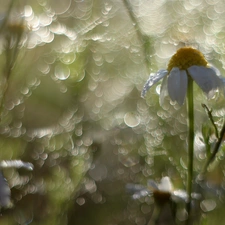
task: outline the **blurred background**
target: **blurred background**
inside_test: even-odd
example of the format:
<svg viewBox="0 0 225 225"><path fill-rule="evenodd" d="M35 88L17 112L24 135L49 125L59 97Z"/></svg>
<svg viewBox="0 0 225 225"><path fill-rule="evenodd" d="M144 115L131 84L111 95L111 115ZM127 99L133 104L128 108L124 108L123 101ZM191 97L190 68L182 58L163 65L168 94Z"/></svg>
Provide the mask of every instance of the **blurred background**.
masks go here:
<svg viewBox="0 0 225 225"><path fill-rule="evenodd" d="M191 46L200 50L211 64L215 66L224 74L225 41L225 5L223 0L93 0L16 0L6 1L0 0L0 114L0 160L19 159L34 164L34 171L29 171L22 169L2 169L11 189L12 208L1 209L0 224L5 225L24 224L60 225L64 224L89 225L144 225L148 223L154 208L154 199L149 195L135 200L126 190L126 184L136 184L147 185L147 180L152 179L159 182L163 176L169 176L175 188L185 190L187 161L187 117L185 105L180 107L167 99L163 106L159 106L159 97L160 83L154 86L148 93L145 99L141 98L141 91L150 74L167 67L168 60L180 47ZM198 218L197 224L220 224L224 217L225 170L224 165L224 151L223 146L207 175L207 180L200 191L204 197L196 214ZM195 176L199 173L206 160L206 153L201 133L202 125L211 126L205 110L201 107L201 102L213 109L213 115L219 129L223 126L225 98L219 94L209 102L196 85L195 90L196 123L195 164ZM174 224L173 219L164 221L164 216L159 224ZM182 224L182 218L176 218Z"/></svg>

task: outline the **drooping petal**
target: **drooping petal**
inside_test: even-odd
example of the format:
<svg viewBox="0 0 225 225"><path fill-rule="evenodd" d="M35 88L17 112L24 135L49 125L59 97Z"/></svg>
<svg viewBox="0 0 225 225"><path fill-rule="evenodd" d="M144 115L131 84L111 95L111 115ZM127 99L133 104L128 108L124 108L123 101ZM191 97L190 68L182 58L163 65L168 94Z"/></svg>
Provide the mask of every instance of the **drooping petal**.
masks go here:
<svg viewBox="0 0 225 225"><path fill-rule="evenodd" d="M165 69L161 70L160 70L156 73L155 74L151 73L148 79L143 88L141 96L144 97L149 89L157 82L168 74L167 70L163 70Z"/></svg>
<svg viewBox="0 0 225 225"><path fill-rule="evenodd" d="M178 190L174 190L171 197L172 197L172 200L176 202L179 202L184 201L182 202L186 201L184 202L188 201L188 195L186 191L181 189L176 189ZM200 200L199 199L201 198L201 194L192 192L191 195L192 199Z"/></svg>
<svg viewBox="0 0 225 225"><path fill-rule="evenodd" d="M142 197L144 197L150 194L149 190L144 186L139 184L128 184L127 183L126 188L132 195L133 200L134 199L138 199Z"/></svg>
<svg viewBox="0 0 225 225"><path fill-rule="evenodd" d="M218 69L215 67L211 65L208 67L215 71L215 73L219 78L221 74L220 73L219 69Z"/></svg>
<svg viewBox="0 0 225 225"><path fill-rule="evenodd" d="M180 81L180 72L179 68L175 67L170 71L168 78L168 92L172 101L175 101L176 99L177 92L179 91L178 89Z"/></svg>
<svg viewBox="0 0 225 225"><path fill-rule="evenodd" d="M188 71L190 75L201 89L207 94L208 98L212 98L214 96L215 92L218 88L222 87L222 83L223 83L222 79L218 77L215 70L211 68L200 66L190 66L192 67L188 68Z"/></svg>
<svg viewBox="0 0 225 225"><path fill-rule="evenodd" d="M186 201L188 200L188 196L186 191L179 189L178 190L174 190L172 196L172 200L176 202L182 201Z"/></svg>
<svg viewBox="0 0 225 225"><path fill-rule="evenodd" d="M126 185L126 189L130 192L132 193L140 191L144 189L146 189L146 187L142 185L138 184L129 183L127 184Z"/></svg>
<svg viewBox="0 0 225 225"><path fill-rule="evenodd" d="M33 164L32 164L28 162L24 162L20 160L2 160L4 161L0 161L0 168L24 168L28 170L33 170Z"/></svg>
<svg viewBox="0 0 225 225"><path fill-rule="evenodd" d="M169 74L168 79L168 92L170 97L172 101L176 101L179 105L183 105L184 103L185 98L187 90L187 74L185 70L180 70L179 68L175 67L174 67Z"/></svg>
<svg viewBox="0 0 225 225"><path fill-rule="evenodd" d="M179 90L180 95L178 95L177 101L179 105L183 105L184 103L187 91L188 79L187 74L185 70L181 70L180 73L181 77L180 78L180 92Z"/></svg>
<svg viewBox="0 0 225 225"><path fill-rule="evenodd" d="M159 102L161 106L164 104L164 100L165 96L169 95L168 94L167 82L168 78L166 75L163 79L160 90L160 97Z"/></svg>
<svg viewBox="0 0 225 225"><path fill-rule="evenodd" d="M147 182L147 186L149 190L153 191L154 190L158 190L158 186L154 180L148 180Z"/></svg>

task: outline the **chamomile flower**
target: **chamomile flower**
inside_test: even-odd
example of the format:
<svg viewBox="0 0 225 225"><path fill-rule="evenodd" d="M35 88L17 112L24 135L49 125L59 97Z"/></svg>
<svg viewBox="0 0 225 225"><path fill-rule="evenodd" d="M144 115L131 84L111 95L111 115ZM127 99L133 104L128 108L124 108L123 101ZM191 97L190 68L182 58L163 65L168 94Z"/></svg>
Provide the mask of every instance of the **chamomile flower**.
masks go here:
<svg viewBox="0 0 225 225"><path fill-rule="evenodd" d="M165 96L168 94L171 100L176 102L180 105L184 105L185 98L187 91L188 81L188 77L191 77L203 91L207 96L208 98L212 98L217 90L223 86L223 82L218 73L217 69L209 66L203 54L199 51L190 47L183 47L178 50L172 57L169 62L167 69L163 69L154 74L150 74L149 78L145 84L142 93L142 97L144 97L149 89L156 83L160 80L163 79L160 91L160 104L162 104Z"/></svg>
<svg viewBox="0 0 225 225"><path fill-rule="evenodd" d="M132 197L134 198L132 199L138 199L145 196L152 196L157 204L162 205L167 202L172 201L177 203L178 202L185 202L189 199L188 198L187 192L181 189L174 189L173 185L170 178L166 176L164 178L163 176L159 183L157 183L153 180L148 180L147 185L148 186L144 186L139 184L129 184L127 185L127 189L133 193ZM196 199L200 198L200 195L196 193L192 193L192 198Z"/></svg>

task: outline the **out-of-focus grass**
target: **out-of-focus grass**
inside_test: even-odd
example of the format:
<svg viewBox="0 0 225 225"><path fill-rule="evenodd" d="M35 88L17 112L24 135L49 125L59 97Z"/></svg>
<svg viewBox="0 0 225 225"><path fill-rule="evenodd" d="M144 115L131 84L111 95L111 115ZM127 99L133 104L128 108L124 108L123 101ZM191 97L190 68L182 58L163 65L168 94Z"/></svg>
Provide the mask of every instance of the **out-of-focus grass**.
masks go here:
<svg viewBox="0 0 225 225"><path fill-rule="evenodd" d="M125 4L120 1L62 1L30 1L15 1L7 16L9 2L1 1L1 22L7 17L6 24L2 29L0 35L0 96L3 101L0 128L0 160L19 159L34 163L34 172L12 169L3 171L11 187L14 207L2 210L1 224L76 224L83 225L92 223L97 225L130 224L145 225L149 219L153 210L153 199L149 197L134 201L125 189L126 183L137 183L146 184L148 179L160 180L162 176L170 176L176 188L184 189L186 180L187 148L186 140L187 134L186 107L179 108L167 99L163 107L159 107L158 94L160 86L154 86L143 100L140 96L142 87L150 72L166 67L166 63L175 50L185 44L190 44L200 49L213 64L223 73L224 45L223 29L224 25L224 7L219 2L167 1L130 1L130 9L138 22L138 27L132 21ZM224 112L224 97L217 96L217 102L207 101L195 86L196 120L196 153L195 172L199 172L205 160L204 146L199 133L202 123L207 123L207 116L201 106L202 102L213 108L213 114L220 129ZM220 189L220 198L216 195L209 196L219 204L213 211L208 213L203 223L212 224L222 216L223 203L224 159L221 150L216 167L220 172L217 178L209 175L209 181L216 182ZM18 29L7 30L7 26L13 28L21 24L23 28L19 43L15 42ZM145 38L140 38L136 29L140 29ZM11 57L14 63L11 68L7 60ZM9 79L5 79L6 71L10 74Z"/></svg>

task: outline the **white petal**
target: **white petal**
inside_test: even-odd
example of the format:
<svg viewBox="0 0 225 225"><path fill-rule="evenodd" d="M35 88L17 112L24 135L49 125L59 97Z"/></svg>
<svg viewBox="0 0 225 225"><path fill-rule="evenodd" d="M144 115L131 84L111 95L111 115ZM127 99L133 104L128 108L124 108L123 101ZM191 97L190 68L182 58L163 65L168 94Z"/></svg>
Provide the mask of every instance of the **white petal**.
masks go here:
<svg viewBox="0 0 225 225"><path fill-rule="evenodd" d="M155 182L154 180L148 180L147 182L147 186L149 190L153 191L154 190L158 190L158 186Z"/></svg>
<svg viewBox="0 0 225 225"><path fill-rule="evenodd" d="M215 71L215 74L220 77L220 75L221 75L219 70L215 67L211 65L208 67Z"/></svg>
<svg viewBox="0 0 225 225"><path fill-rule="evenodd" d="M140 190L142 191L133 194L132 197L134 199L140 199L142 197L148 196L150 194L148 190Z"/></svg>
<svg viewBox="0 0 225 225"><path fill-rule="evenodd" d="M161 180L159 186L158 184L158 188L160 191L171 192L173 191L173 187L171 181L169 177L163 177Z"/></svg>
<svg viewBox="0 0 225 225"><path fill-rule="evenodd" d="M146 187L142 185L138 184L135 184L129 183L126 185L126 189L130 192L136 192L146 189Z"/></svg>
<svg viewBox="0 0 225 225"><path fill-rule="evenodd" d="M186 71L182 70L180 72L181 77L180 78L180 88L178 96L177 101L179 105L183 105L184 103L187 91L188 79Z"/></svg>
<svg viewBox="0 0 225 225"><path fill-rule="evenodd" d="M134 199L138 199L142 197L144 197L151 194L151 192L144 186L137 184L127 184L126 187L127 190L132 193L133 200Z"/></svg>
<svg viewBox="0 0 225 225"><path fill-rule="evenodd" d="M186 191L179 189L178 190L174 190L172 194L172 200L176 202L183 201L188 201L188 195ZM192 199L200 200L199 199L201 198L201 194L197 193L192 193L191 195Z"/></svg>
<svg viewBox="0 0 225 225"><path fill-rule="evenodd" d="M167 70L159 70L158 72L154 74L150 74L149 78L148 79L143 88L141 96L144 97L149 89L157 82L168 74Z"/></svg>
<svg viewBox="0 0 225 225"><path fill-rule="evenodd" d="M186 191L179 189L180 190L175 190L172 195L172 197L173 201L177 202L182 201L187 201L188 200L188 196L186 192Z"/></svg>
<svg viewBox="0 0 225 225"><path fill-rule="evenodd" d="M183 105L185 98L187 90L187 75L185 70L180 70L179 68L175 67L174 67L169 74L168 79L168 91L170 98L174 101L178 102L179 105Z"/></svg>
<svg viewBox="0 0 225 225"><path fill-rule="evenodd" d="M160 92L160 97L159 102L161 106L164 104L164 100L165 96L168 96L168 92L167 83L168 77L167 76L165 77L164 78L161 85Z"/></svg>
<svg viewBox="0 0 225 225"><path fill-rule="evenodd" d="M5 160L0 162L0 167L3 168L24 168L28 170L33 170L33 164L32 164L28 162L24 162L20 160Z"/></svg>
<svg viewBox="0 0 225 225"><path fill-rule="evenodd" d="M190 75L202 90L206 93L209 98L211 98L214 96L215 92L218 88L222 87L223 82L221 78L220 78L216 75L216 71L214 69L201 66L190 66L192 67L188 68L188 71Z"/></svg>

